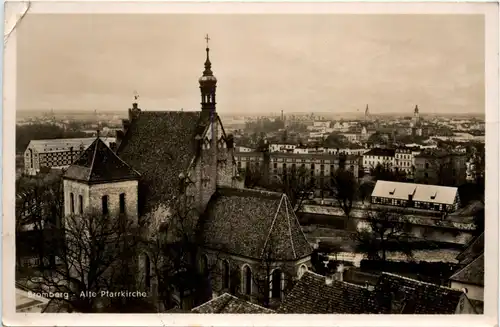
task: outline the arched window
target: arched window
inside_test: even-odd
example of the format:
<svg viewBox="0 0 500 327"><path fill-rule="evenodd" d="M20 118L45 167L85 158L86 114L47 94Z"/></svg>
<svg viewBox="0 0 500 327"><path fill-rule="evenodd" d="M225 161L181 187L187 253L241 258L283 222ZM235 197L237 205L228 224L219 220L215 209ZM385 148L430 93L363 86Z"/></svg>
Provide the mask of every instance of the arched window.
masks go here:
<svg viewBox="0 0 500 327"><path fill-rule="evenodd" d="M148 289L149 290L151 286L151 264L149 256L146 253L145 256L145 263L144 267L145 271L145 283L146 289Z"/></svg>
<svg viewBox="0 0 500 327"><path fill-rule="evenodd" d="M245 295L251 295L252 291L252 273L251 269L248 265L244 265L242 271L243 293L244 292Z"/></svg>
<svg viewBox="0 0 500 327"><path fill-rule="evenodd" d="M280 269L276 269L272 272L271 277L271 298L279 299L281 298L282 284L282 273Z"/></svg>
<svg viewBox="0 0 500 327"><path fill-rule="evenodd" d="M298 278L301 278L303 275L308 269L306 265L301 265L298 271Z"/></svg>
<svg viewBox="0 0 500 327"><path fill-rule="evenodd" d="M208 258L206 254L201 255L200 266L202 274L208 274Z"/></svg>
<svg viewBox="0 0 500 327"><path fill-rule="evenodd" d="M224 289L228 289L230 285L230 270L229 263L227 260L223 260L222 263L222 271L223 283L223 287Z"/></svg>

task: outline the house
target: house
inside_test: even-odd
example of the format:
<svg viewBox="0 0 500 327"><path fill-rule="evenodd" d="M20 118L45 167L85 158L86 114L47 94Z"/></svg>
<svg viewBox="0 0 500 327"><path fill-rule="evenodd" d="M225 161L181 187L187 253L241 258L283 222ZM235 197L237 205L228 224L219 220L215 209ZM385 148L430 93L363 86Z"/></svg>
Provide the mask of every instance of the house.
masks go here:
<svg viewBox="0 0 500 327"><path fill-rule="evenodd" d="M484 231L481 235L471 240L464 250L456 257L462 267L462 268L455 272L450 278L450 283L452 288L463 290L471 300L474 300L478 302L484 301Z"/></svg>
<svg viewBox="0 0 500 327"><path fill-rule="evenodd" d="M275 311L255 304L241 299L232 295L228 293L225 293L199 306L192 309L191 312L195 313L210 314L216 313L223 314L265 314L274 313Z"/></svg>
<svg viewBox="0 0 500 327"><path fill-rule="evenodd" d="M454 187L409 183L386 181L377 181L371 196L371 203L378 204L424 209L439 211L452 212L458 209L460 202L458 188Z"/></svg>
<svg viewBox="0 0 500 327"><path fill-rule="evenodd" d="M223 290L236 294L243 293L260 301L253 284L235 283L235 279L244 280L245 276L263 276L275 282L269 294L278 304L284 295L285 278L297 274L297 270L309 264L310 248L286 196L279 194L265 194L243 189L243 181L239 174L234 156L234 138L226 133L216 109L216 79L212 72L208 46L206 52L205 70L198 80L202 98L201 111L144 111L134 102L128 112L128 119L123 121L123 130L117 132L117 146L114 152L98 137L67 170L63 177L65 215L82 215L92 208L112 217L124 214L141 224L156 226L169 226L168 241L175 244L186 237L192 246L186 256L191 265L195 260L199 273L204 276L208 289L207 294L220 294L221 290L216 287L222 279ZM137 274L138 287L154 295L158 293L158 277L153 274L151 254L144 250L139 259L139 270ZM192 272L181 269L175 275L181 285L172 294L173 306L182 309L189 309L208 300L179 295L191 292L181 282L193 278ZM275 260L269 257L267 261L272 270L260 270L253 262L261 260L261 251L269 248L276 241L278 256ZM219 268L220 274L206 274L208 262Z"/></svg>
<svg viewBox="0 0 500 327"><path fill-rule="evenodd" d="M374 148L367 152L363 153L363 167L366 173L369 173L371 169L373 169L379 165L380 165L388 169L393 169L395 164L395 150L393 149Z"/></svg>
<svg viewBox="0 0 500 327"><path fill-rule="evenodd" d="M90 138L53 139L45 140L31 140L24 153L24 173L28 175L36 175L45 168L48 169L59 169L66 168L96 139L92 137ZM115 142L114 138L103 137L101 140L111 147Z"/></svg>
<svg viewBox="0 0 500 327"><path fill-rule="evenodd" d="M459 186L466 182L466 173L467 169L466 164L467 159L465 154L461 153L450 153L443 151L426 150L415 156L415 171L414 178L415 182L427 184L435 184L455 186Z"/></svg>
<svg viewBox="0 0 500 327"><path fill-rule="evenodd" d="M349 283L320 275L306 270L277 311L279 313L312 314L442 314L477 313L471 308L469 299L463 292L442 286L423 282L389 273L382 273L374 287L370 288Z"/></svg>

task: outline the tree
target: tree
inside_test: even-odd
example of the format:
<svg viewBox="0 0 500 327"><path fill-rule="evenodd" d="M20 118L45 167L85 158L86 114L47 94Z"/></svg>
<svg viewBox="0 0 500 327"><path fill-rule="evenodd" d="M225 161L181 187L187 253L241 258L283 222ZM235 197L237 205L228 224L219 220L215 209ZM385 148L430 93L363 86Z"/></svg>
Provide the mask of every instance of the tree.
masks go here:
<svg viewBox="0 0 500 327"><path fill-rule="evenodd" d="M17 153L25 151L27 147L31 140L46 139L71 138L80 137L85 137L86 135L84 132L72 130L66 130L54 124L41 124L37 123L32 125L16 126L16 149Z"/></svg>
<svg viewBox="0 0 500 327"><path fill-rule="evenodd" d="M55 264L48 266L42 266L38 273L30 277L28 281L30 288L38 291L53 292L57 294L66 294L67 296L57 298L71 310L83 313L92 313L104 310L111 311L123 311L123 303L117 308L111 308L112 299L100 296L101 291L121 291L130 287L135 269L135 250L138 239L137 228L129 218L124 215L107 216L95 211L91 211L82 215L72 215L65 217L63 226L64 240L61 245L61 251Z"/></svg>
<svg viewBox="0 0 500 327"><path fill-rule="evenodd" d="M157 286L157 301L166 309L177 307L183 308L184 301L188 296L195 301L194 306L209 300L211 294L210 278L217 273L215 263L210 265L208 260L200 262L200 258L205 258L199 250L199 244L197 240L196 223L200 214L189 202L185 195L181 195L166 205L160 206L145 217L145 222L141 248L142 252L147 255L152 271L150 278ZM144 284L150 284L145 279Z"/></svg>
<svg viewBox="0 0 500 327"><path fill-rule="evenodd" d="M356 242L357 240L357 250L367 255L369 259L380 259L385 261L389 250L402 251L408 258L412 258L413 254L410 243L410 235L411 225L404 214L398 211L382 210L370 210L366 210L365 220L366 222L363 227L358 228L354 236Z"/></svg>
<svg viewBox="0 0 500 327"><path fill-rule="evenodd" d="M365 199L369 198L374 190L375 184L376 183L369 181L366 182L362 183L359 186L359 196L363 204L364 204Z"/></svg>
<svg viewBox="0 0 500 327"><path fill-rule="evenodd" d="M349 142L346 137L340 134L336 133L332 133L325 139L322 145L327 148L343 148L349 145Z"/></svg>
<svg viewBox="0 0 500 327"><path fill-rule="evenodd" d="M52 172L49 174L32 177L23 176L16 180L16 256L18 267L21 268L21 257L26 256L36 256L40 265L44 265L47 260L53 261L61 234L59 226L62 219L64 202L62 188L61 174Z"/></svg>
<svg viewBox="0 0 500 327"><path fill-rule="evenodd" d="M392 170L390 166L386 164L382 164L378 163L375 167L371 169L371 174L374 178L376 180L395 181L399 181L403 182L406 181L406 174L403 172L399 172Z"/></svg>
<svg viewBox="0 0 500 327"><path fill-rule="evenodd" d="M346 216L346 222L349 221L350 215L356 195L358 190L356 178L352 172L344 169L338 169L335 173L331 181L330 187L332 191L334 197Z"/></svg>
<svg viewBox="0 0 500 327"><path fill-rule="evenodd" d="M277 252L277 243L275 238L270 234L262 254L261 259L258 265L254 266L254 272L252 275L253 284L257 289L257 301L266 308L275 307L288 291L292 289L295 283L293 276L280 262L280 259Z"/></svg>
<svg viewBox="0 0 500 327"><path fill-rule="evenodd" d="M308 174L307 170L303 167L295 168L293 165L290 171L283 171L283 175L272 176L272 182L265 188L267 188L273 191L285 193L288 197L292 206L296 212L300 211L305 200L307 200L312 192L316 189L315 181Z"/></svg>

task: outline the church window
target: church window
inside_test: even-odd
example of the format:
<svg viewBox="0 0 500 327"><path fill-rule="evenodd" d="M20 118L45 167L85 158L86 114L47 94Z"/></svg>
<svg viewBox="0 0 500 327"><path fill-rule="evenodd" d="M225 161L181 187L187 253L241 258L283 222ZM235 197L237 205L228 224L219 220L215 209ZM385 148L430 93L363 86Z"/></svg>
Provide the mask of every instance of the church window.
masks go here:
<svg viewBox="0 0 500 327"><path fill-rule="evenodd" d="M228 289L230 285L230 271L229 262L226 260L225 259L222 263L223 283L223 287L224 289Z"/></svg>
<svg viewBox="0 0 500 327"><path fill-rule="evenodd" d="M109 211L108 204L108 197L109 196L105 195L103 196L102 197L102 214L104 215L108 215Z"/></svg>
<svg viewBox="0 0 500 327"><path fill-rule="evenodd" d="M208 267L208 259L207 255L203 254L201 257L201 259L200 266L202 274L206 275L206 273L207 275L209 270Z"/></svg>
<svg viewBox="0 0 500 327"><path fill-rule="evenodd" d="M252 289L252 273L251 269L248 265L244 265L243 270L243 276L242 280L244 283L244 285L243 290L245 295L251 295Z"/></svg>
<svg viewBox="0 0 500 327"><path fill-rule="evenodd" d="M120 214L124 214L126 209L125 206L125 193L121 193L119 196L119 200Z"/></svg>
<svg viewBox="0 0 500 327"><path fill-rule="evenodd" d="M75 210L74 198L74 194L72 193L70 193L70 213L73 214L74 214Z"/></svg>
<svg viewBox="0 0 500 327"><path fill-rule="evenodd" d="M271 277L271 298L278 299L282 298L281 297L282 287L283 280L282 279L282 273L280 269L276 269L272 272Z"/></svg>
<svg viewBox="0 0 500 327"><path fill-rule="evenodd" d="M83 196L81 195L79 195L79 213L82 214L83 214Z"/></svg>

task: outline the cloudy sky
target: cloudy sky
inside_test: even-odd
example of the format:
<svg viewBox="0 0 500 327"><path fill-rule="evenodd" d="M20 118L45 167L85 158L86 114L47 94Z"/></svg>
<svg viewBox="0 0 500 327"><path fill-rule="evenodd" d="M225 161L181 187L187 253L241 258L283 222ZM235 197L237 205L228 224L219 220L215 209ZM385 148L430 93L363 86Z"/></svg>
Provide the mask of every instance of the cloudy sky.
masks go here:
<svg viewBox="0 0 500 327"><path fill-rule="evenodd" d="M214 73L218 79L218 111L222 113L279 112L282 108L286 112L348 112L363 111L367 103L372 113L411 113L416 103L423 113L484 113L484 18L478 15L200 15L171 14L145 15L40 15L28 14L19 26L17 42L18 58L18 110L124 110L129 107L135 90L140 94L140 106L147 110L185 110L198 109L200 100L198 82L205 58L205 33L210 35L211 60Z"/></svg>

